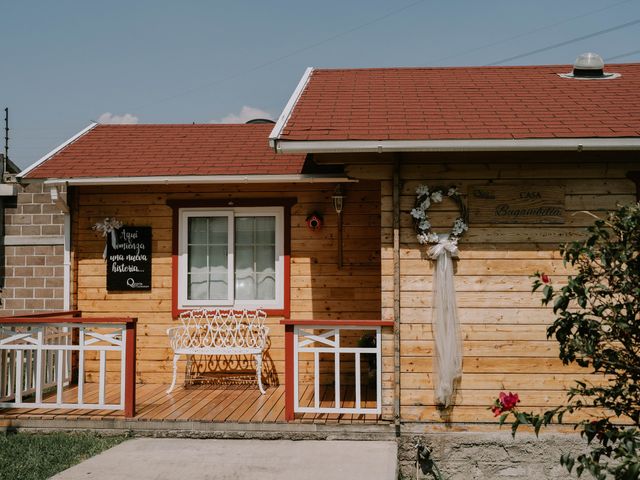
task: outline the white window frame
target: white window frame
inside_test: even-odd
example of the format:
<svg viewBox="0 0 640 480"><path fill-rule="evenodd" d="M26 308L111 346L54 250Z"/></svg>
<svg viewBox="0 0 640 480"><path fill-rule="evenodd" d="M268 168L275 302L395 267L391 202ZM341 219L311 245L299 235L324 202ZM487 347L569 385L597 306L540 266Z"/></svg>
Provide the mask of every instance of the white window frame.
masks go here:
<svg viewBox="0 0 640 480"><path fill-rule="evenodd" d="M225 307L237 309L284 309L284 207L225 207L221 208L179 208L178 257L178 309L185 309L203 307ZM275 230L276 236L275 250L276 258L275 265L276 287L276 295L274 300L235 300L235 225L234 218L241 216L275 216ZM228 286L228 298L224 300L188 300L187 295L188 239L188 220L193 217L228 217Z"/></svg>

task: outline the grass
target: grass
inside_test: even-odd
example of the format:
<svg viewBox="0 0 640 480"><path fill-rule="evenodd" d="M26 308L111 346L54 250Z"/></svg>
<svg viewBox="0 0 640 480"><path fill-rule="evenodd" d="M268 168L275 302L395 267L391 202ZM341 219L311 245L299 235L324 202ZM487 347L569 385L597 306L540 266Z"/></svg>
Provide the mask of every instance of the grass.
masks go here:
<svg viewBox="0 0 640 480"><path fill-rule="evenodd" d="M93 433L65 433L58 432L47 434L11 433L6 434L0 434L0 479L41 480L46 479L82 461L124 441L128 437L122 436L103 436Z"/></svg>

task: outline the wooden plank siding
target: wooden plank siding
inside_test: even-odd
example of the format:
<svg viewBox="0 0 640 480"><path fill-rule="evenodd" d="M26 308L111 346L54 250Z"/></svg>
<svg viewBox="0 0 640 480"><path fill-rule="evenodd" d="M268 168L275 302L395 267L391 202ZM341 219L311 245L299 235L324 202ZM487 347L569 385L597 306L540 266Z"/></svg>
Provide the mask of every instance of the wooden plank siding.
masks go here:
<svg viewBox="0 0 640 480"><path fill-rule="evenodd" d="M343 186L346 193L343 214L343 237L344 267L338 269L337 217L332 204L333 184L135 186L89 187L76 188L73 231L75 305L86 316L128 315L138 317L137 366L137 380L139 384L170 383L172 370L171 358L166 329L177 324L171 315L172 289L172 210L167 201L173 199L187 200L249 198L263 199L268 198L296 197L298 201L291 209L291 319L380 319L381 306L380 247L380 182L365 180ZM102 257L105 239L91 229L93 224L113 216L127 225L152 227L152 289L147 292L106 292L106 264ZM272 386L282 385L284 381L284 327L278 323L282 317L270 317L267 322L270 329L269 346L263 365L265 380ZM323 226L318 232L307 229L306 217L314 211L323 215ZM116 379L119 374L115 363L108 368L108 380ZM88 360L87 381L95 380L96 370ZM391 352L385 350L385 368L392 373ZM302 380L309 380L308 371L302 370ZM185 372L184 361L178 371ZM387 401L391 404L392 398L386 392Z"/></svg>
<svg viewBox="0 0 640 480"><path fill-rule="evenodd" d="M531 274L536 271L547 272L554 282L561 283L568 273L558 251L559 243L579 238L594 219L581 211L587 210L601 216L621 203L635 201L635 186L625 175L637 166L628 154L578 154L570 152L563 154L544 153L538 154L402 154L400 170L400 354L400 419L404 422L493 422L493 415L486 409L501 390L519 391L523 408L538 410L560 404L565 397L565 388L584 375L580 368L563 366L559 359L556 340L546 340L546 328L554 318L550 309L541 307L540 296L531 294ZM513 184L564 184L565 190L564 224L508 225L477 224L472 217L469 230L460 243L460 259L455 262L455 281L464 352L463 375L454 408L445 412L436 409L433 397L433 344L431 317L433 263L426 256L426 247L417 244L410 213L415 201L415 188L422 183L431 186L457 186L465 200L470 185ZM386 154L373 156L364 154L343 157L349 176L381 180L381 245L382 319L394 320L393 190L391 156ZM457 213L454 203L446 201L428 210L435 232L448 232ZM384 376L386 391L393 387L394 377ZM325 157L318 156L315 160L321 163Z"/></svg>

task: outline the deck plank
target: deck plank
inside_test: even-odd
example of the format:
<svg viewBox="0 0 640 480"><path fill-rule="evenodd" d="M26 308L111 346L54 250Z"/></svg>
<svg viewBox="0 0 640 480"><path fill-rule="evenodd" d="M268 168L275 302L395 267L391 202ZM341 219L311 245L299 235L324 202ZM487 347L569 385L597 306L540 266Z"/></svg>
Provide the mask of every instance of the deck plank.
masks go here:
<svg viewBox="0 0 640 480"><path fill-rule="evenodd" d="M266 413L262 419L262 423L280 423L285 422L284 412L285 410L285 394L284 387L278 387L281 392L278 396L278 400L277 401L270 410Z"/></svg>
<svg viewBox="0 0 640 480"><path fill-rule="evenodd" d="M223 392L218 389L204 389L199 396L192 398L186 409L180 409L179 414L179 420L199 420L195 415L199 410L214 403Z"/></svg>
<svg viewBox="0 0 640 480"><path fill-rule="evenodd" d="M266 418L273 409L277 408L278 403L282 402L284 406L284 386L278 386L273 388L273 391L267 400L261 404L259 409L255 412L253 417L250 418L246 421L249 423L264 423Z"/></svg>

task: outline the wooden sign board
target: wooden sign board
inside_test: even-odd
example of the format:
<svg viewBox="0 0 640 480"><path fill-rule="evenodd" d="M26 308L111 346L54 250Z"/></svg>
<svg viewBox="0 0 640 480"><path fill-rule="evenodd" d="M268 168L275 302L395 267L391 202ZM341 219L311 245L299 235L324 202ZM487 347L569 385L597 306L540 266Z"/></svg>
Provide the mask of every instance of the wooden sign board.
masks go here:
<svg viewBox="0 0 640 480"><path fill-rule="evenodd" d="M565 197L565 187L561 185L549 185L520 184L516 185L492 185L470 186L468 198L470 224L564 224Z"/></svg>
<svg viewBox="0 0 640 480"><path fill-rule="evenodd" d="M132 227L126 226L116 230L117 241L114 249L109 235L107 239L107 291L135 291L151 289L151 276L152 242L151 227Z"/></svg>

